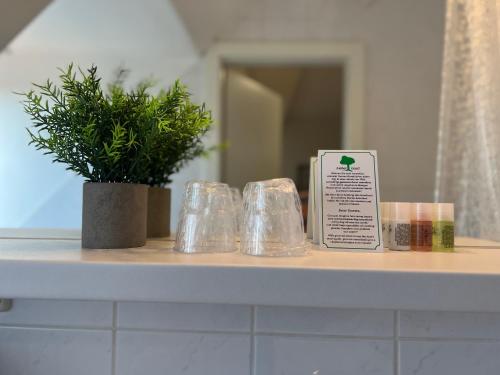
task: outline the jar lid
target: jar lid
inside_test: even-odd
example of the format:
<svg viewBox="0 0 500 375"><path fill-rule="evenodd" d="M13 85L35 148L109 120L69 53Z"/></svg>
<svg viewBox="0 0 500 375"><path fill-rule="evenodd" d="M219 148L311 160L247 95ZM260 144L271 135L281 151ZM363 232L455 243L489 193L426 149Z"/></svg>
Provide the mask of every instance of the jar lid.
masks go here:
<svg viewBox="0 0 500 375"><path fill-rule="evenodd" d="M407 202L394 202L392 206L391 207L390 220L393 221L410 221L411 219L411 204Z"/></svg>
<svg viewBox="0 0 500 375"><path fill-rule="evenodd" d="M431 203L413 203L411 206L411 220L424 221L432 221L433 215L433 204Z"/></svg>
<svg viewBox="0 0 500 375"><path fill-rule="evenodd" d="M454 204L452 203L435 203L433 206L433 219L437 221L454 221Z"/></svg>

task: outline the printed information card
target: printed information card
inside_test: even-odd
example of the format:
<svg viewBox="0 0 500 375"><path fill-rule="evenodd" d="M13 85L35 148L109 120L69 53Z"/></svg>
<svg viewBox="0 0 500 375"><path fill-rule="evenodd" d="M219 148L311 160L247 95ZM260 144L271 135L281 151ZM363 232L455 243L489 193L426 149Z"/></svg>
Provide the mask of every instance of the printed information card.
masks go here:
<svg viewBox="0 0 500 375"><path fill-rule="evenodd" d="M319 245L325 248L343 250L374 251L383 251L378 178L377 157L376 151L368 150L353 151L349 150L320 150L318 154L316 176L316 192L317 226L319 230Z"/></svg>

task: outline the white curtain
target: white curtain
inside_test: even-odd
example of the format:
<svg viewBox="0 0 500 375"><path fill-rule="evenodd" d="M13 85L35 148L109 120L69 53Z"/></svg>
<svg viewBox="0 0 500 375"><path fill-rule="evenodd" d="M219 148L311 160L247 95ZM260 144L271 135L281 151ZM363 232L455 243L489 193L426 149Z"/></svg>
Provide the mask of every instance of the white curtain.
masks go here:
<svg viewBox="0 0 500 375"><path fill-rule="evenodd" d="M457 234L500 240L500 40L499 36L500 10L500 0L448 0L447 7L441 100L436 187L435 195L438 202L455 202Z"/></svg>

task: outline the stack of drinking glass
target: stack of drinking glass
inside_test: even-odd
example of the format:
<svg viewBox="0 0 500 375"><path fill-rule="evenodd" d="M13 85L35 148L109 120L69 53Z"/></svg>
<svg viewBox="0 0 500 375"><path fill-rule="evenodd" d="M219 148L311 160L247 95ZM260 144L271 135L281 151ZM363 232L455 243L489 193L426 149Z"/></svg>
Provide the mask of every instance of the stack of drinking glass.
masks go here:
<svg viewBox="0 0 500 375"><path fill-rule="evenodd" d="M306 251L304 228L300 200L294 182L287 178L282 178L248 183L245 187L242 200L238 189L230 188L227 184L215 182L193 181L187 182L178 227L175 250L186 253L232 252L238 250L238 237L240 250L243 254L262 256L288 256L303 255Z"/></svg>

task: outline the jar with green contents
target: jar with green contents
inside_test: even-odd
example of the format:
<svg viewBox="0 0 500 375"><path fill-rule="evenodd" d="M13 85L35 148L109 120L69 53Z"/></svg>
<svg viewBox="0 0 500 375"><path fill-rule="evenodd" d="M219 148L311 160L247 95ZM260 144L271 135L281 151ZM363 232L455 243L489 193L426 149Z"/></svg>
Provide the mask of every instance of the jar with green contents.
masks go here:
<svg viewBox="0 0 500 375"><path fill-rule="evenodd" d="M432 251L449 252L454 251L454 205L451 203L435 203L433 209L433 228L432 247Z"/></svg>

